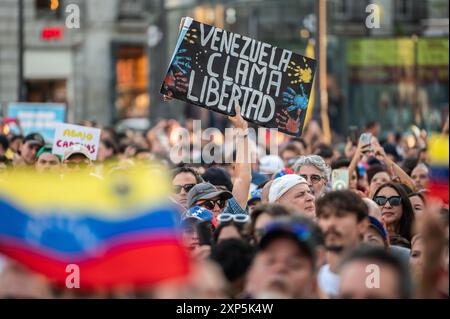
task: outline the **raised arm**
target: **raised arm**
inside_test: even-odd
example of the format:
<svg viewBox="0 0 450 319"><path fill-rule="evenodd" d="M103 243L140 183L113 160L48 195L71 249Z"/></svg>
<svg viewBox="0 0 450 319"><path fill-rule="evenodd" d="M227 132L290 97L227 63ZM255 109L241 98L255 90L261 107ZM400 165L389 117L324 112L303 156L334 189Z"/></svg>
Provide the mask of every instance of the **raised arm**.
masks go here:
<svg viewBox="0 0 450 319"><path fill-rule="evenodd" d="M246 209L251 181L251 157L249 153L248 128L248 124L242 117L240 107L236 106L236 116L228 118L237 130L238 128L237 137L236 166L235 164L236 176L233 185L233 189L232 193L236 201L243 210Z"/></svg>
<svg viewBox="0 0 450 319"><path fill-rule="evenodd" d="M365 151L368 150L370 145L362 145L361 141L358 141L358 145L357 146L350 164L348 169L349 171L349 179L355 171L359 161L361 160L363 156Z"/></svg>
<svg viewBox="0 0 450 319"><path fill-rule="evenodd" d="M406 185L413 190L416 190L415 184L412 178L397 164L389 157L386 154L384 150L380 145L377 139L373 138L373 143L375 154L378 159L383 160L389 170L391 170L391 175L399 178L400 182Z"/></svg>

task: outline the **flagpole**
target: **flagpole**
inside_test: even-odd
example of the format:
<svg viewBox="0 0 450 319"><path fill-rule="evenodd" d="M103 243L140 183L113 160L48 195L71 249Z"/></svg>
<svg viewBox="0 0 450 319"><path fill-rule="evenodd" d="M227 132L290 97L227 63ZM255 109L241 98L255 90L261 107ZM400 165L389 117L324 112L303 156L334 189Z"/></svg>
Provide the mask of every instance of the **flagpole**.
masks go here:
<svg viewBox="0 0 450 319"><path fill-rule="evenodd" d="M318 17L318 43L316 44L318 47L319 75L319 98L321 117L323 134L324 142L330 145L331 141L331 134L328 113L327 79L326 46L327 48L326 41L327 41L326 34L326 0L319 0Z"/></svg>

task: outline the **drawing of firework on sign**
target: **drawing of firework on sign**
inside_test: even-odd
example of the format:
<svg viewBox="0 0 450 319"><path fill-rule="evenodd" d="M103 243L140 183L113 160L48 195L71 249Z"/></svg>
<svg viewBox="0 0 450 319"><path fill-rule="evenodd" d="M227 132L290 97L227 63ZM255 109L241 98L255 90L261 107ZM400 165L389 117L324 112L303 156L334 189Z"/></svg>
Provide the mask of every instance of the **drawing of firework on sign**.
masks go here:
<svg viewBox="0 0 450 319"><path fill-rule="evenodd" d="M198 70L203 74L206 70L204 65L203 67L201 63L206 59L205 56L207 55L208 51L209 50L201 50L195 53L195 65Z"/></svg>
<svg viewBox="0 0 450 319"><path fill-rule="evenodd" d="M195 44L197 39L198 39L197 31L198 30L194 28L187 32L184 38L185 41L191 44Z"/></svg>
<svg viewBox="0 0 450 319"><path fill-rule="evenodd" d="M303 62L305 63L305 67L303 68L294 61L291 61L288 67L289 70L288 77L293 78L290 83L292 84L303 83L310 83L312 78L312 69L309 67L307 62L305 58L303 58Z"/></svg>

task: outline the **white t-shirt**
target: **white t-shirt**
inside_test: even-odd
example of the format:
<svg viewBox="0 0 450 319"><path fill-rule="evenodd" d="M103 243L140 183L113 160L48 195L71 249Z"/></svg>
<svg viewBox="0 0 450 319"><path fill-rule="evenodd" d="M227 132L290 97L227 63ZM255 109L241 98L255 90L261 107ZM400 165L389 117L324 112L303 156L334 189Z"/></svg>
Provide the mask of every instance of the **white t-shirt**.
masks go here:
<svg viewBox="0 0 450 319"><path fill-rule="evenodd" d="M338 275L330 270L330 268L329 264L324 264L320 269L318 275L318 284L321 291L327 295L332 298L336 297L338 293L340 281L339 275Z"/></svg>

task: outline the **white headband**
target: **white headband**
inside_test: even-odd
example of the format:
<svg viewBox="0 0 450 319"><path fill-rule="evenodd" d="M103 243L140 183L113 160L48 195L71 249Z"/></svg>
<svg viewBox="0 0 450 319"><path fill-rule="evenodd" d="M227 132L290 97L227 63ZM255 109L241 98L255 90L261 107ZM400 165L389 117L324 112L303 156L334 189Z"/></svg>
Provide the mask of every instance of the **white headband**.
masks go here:
<svg viewBox="0 0 450 319"><path fill-rule="evenodd" d="M272 203L279 199L282 196L289 190L293 187L299 184L307 184L307 181L302 177L296 174L288 174L281 177L275 179L270 187L269 194L268 198L270 203Z"/></svg>

